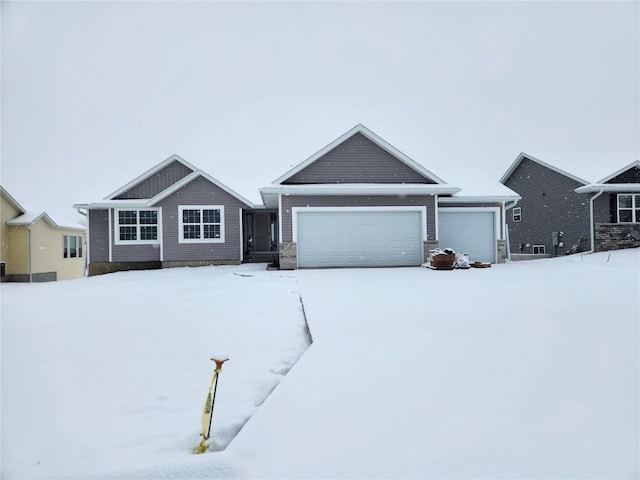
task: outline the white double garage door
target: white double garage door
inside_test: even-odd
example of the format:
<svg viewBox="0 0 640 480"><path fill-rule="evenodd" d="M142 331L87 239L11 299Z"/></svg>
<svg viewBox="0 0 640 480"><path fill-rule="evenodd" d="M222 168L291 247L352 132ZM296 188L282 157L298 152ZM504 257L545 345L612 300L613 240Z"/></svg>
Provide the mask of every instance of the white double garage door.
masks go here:
<svg viewBox="0 0 640 480"><path fill-rule="evenodd" d="M424 263L423 243L427 236L426 207L305 207L293 209L293 239L297 244L298 268L416 266ZM498 208L439 208L438 213L438 235L441 248L453 248L456 252L468 253L471 261L495 262L498 218Z"/></svg>

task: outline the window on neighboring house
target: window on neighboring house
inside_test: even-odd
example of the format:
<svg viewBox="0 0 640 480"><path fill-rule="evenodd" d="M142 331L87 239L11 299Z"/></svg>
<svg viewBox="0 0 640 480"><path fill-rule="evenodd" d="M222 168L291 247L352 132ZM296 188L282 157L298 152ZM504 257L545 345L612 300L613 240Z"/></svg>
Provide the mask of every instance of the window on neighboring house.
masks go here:
<svg viewBox="0 0 640 480"><path fill-rule="evenodd" d="M224 243L224 206L179 206L179 243Z"/></svg>
<svg viewBox="0 0 640 480"><path fill-rule="evenodd" d="M521 220L521 207L514 207L513 210L513 222L520 222Z"/></svg>
<svg viewBox="0 0 640 480"><path fill-rule="evenodd" d="M83 238L82 236L63 235L63 258L81 258L83 254L82 248Z"/></svg>
<svg viewBox="0 0 640 480"><path fill-rule="evenodd" d="M545 245L533 245L533 254L546 254Z"/></svg>
<svg viewBox="0 0 640 480"><path fill-rule="evenodd" d="M156 209L136 210L132 210L116 209L116 243L158 243L158 212Z"/></svg>
<svg viewBox="0 0 640 480"><path fill-rule="evenodd" d="M618 223L640 223L640 194L618 194Z"/></svg>

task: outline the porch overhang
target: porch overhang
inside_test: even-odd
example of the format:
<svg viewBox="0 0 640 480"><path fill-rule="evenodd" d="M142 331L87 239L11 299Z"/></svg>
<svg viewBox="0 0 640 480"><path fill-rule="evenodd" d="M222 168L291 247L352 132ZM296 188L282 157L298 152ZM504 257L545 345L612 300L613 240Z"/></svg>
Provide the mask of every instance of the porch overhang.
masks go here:
<svg viewBox="0 0 640 480"><path fill-rule="evenodd" d="M259 189L266 208L277 208L279 195L302 195L325 196L345 196L349 195L366 196L398 196L421 195L452 195L461 191L459 187L439 184L364 184L315 184L293 185L272 185Z"/></svg>

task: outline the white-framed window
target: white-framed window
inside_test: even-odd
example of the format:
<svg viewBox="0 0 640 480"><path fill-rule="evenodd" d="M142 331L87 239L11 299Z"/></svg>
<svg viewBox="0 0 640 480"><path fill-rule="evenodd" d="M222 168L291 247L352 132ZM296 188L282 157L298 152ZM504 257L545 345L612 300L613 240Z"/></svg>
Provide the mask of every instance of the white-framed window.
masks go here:
<svg viewBox="0 0 640 480"><path fill-rule="evenodd" d="M115 209L115 244L155 244L159 243L158 230L158 209Z"/></svg>
<svg viewBox="0 0 640 480"><path fill-rule="evenodd" d="M179 206L178 212L179 216L179 243L224 243L225 239L224 228L224 206L218 205L191 205L187 206Z"/></svg>
<svg viewBox="0 0 640 480"><path fill-rule="evenodd" d="M83 255L83 236L63 235L63 258L81 258Z"/></svg>
<svg viewBox="0 0 640 480"><path fill-rule="evenodd" d="M640 194L618 194L618 223L640 223Z"/></svg>
<svg viewBox="0 0 640 480"><path fill-rule="evenodd" d="M512 214L513 216L513 222L520 222L521 220L521 207L515 207L511 210L513 210Z"/></svg>
<svg viewBox="0 0 640 480"><path fill-rule="evenodd" d="M545 245L533 245L532 250L533 248L533 254L545 254L546 252L546 250Z"/></svg>

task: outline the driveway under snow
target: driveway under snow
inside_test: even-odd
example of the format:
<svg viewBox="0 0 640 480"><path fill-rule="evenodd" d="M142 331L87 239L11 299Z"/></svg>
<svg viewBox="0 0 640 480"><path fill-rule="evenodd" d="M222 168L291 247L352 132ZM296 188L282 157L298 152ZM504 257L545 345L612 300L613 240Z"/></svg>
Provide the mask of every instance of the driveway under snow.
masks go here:
<svg viewBox="0 0 640 480"><path fill-rule="evenodd" d="M463 271L434 271L421 268L318 270L267 272L248 266L128 273L48 286L3 286L2 478L60 477L135 478L635 478L639 476L639 252L635 250L516 263ZM233 356L223 372L216 408L220 442L236 433L243 420L234 418L237 406L221 400L244 391L250 400L241 410L245 415L255 413L225 450L196 456L188 452L197 440L197 423L211 367L202 358L220 347ZM204 281L207 292L220 292L221 318L232 318L233 322L202 323L173 306L181 295L184 307L207 295L196 286ZM117 320L117 292L143 295L138 312L155 304L154 313L139 319ZM247 291L259 286L265 292L258 303L288 306L274 318L267 314L264 328L245 319L270 309L255 309ZM300 291L314 342L286 376L269 364L292 365L307 345L298 297ZM240 373L246 350L265 360L268 375ZM79 300L64 284L82 290L92 282L100 284L106 299L94 293L91 302ZM133 325L114 338L106 319ZM168 288L161 294L141 287L149 277ZM98 329L81 327L87 319L104 309ZM190 287L174 295L177 276ZM268 393L279 379L283 379L263 404L256 397ZM221 344L212 341L216 330L227 332ZM16 313L30 313L27 323L16 322ZM23 302L43 297L45 308ZM68 373L89 368L84 377ZM64 380L62 391L51 379ZM46 355L35 362L37 349Z"/></svg>

